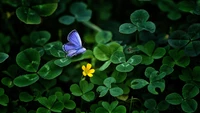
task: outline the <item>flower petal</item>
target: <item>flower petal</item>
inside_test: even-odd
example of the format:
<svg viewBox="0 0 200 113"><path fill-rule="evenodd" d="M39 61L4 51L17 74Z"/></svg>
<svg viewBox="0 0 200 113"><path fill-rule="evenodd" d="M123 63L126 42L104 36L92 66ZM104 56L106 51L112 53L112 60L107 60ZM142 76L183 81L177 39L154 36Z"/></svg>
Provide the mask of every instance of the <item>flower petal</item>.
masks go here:
<svg viewBox="0 0 200 113"><path fill-rule="evenodd" d="M86 75L85 71L82 72L83 76L87 76Z"/></svg>
<svg viewBox="0 0 200 113"><path fill-rule="evenodd" d="M88 69L86 70L90 70L92 66L90 63L88 63L86 68Z"/></svg>
<svg viewBox="0 0 200 113"><path fill-rule="evenodd" d="M82 68L82 70L85 70L85 65L83 65Z"/></svg>
<svg viewBox="0 0 200 113"><path fill-rule="evenodd" d="M94 75L90 73L89 74L88 72L88 76L91 77Z"/></svg>
<svg viewBox="0 0 200 113"><path fill-rule="evenodd" d="M94 73L96 71L94 69L90 69L88 73Z"/></svg>

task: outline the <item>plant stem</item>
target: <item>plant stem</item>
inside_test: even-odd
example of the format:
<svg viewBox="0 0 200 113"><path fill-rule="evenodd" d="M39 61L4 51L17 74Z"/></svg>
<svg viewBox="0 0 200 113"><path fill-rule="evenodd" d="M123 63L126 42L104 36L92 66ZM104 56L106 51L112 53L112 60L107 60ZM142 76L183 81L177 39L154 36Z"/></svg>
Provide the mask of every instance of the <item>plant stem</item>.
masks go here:
<svg viewBox="0 0 200 113"><path fill-rule="evenodd" d="M83 23L83 24L94 30L98 32L101 32L103 30L101 28L89 21L85 21L81 23Z"/></svg>
<svg viewBox="0 0 200 113"><path fill-rule="evenodd" d="M132 105L132 101L133 97L131 96L130 104L129 109L129 113L131 113Z"/></svg>

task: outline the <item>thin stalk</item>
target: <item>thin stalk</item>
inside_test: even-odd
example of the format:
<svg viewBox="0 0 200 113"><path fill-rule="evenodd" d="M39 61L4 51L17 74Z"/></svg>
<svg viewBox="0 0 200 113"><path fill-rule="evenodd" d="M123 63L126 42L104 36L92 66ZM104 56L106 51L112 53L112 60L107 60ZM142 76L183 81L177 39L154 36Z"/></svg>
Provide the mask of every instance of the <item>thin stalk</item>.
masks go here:
<svg viewBox="0 0 200 113"><path fill-rule="evenodd" d="M83 24L94 30L98 32L101 32L103 30L101 28L89 21L85 21L81 23L83 23Z"/></svg>
<svg viewBox="0 0 200 113"><path fill-rule="evenodd" d="M131 97L129 109L129 113L131 113L132 105L132 103L133 97Z"/></svg>

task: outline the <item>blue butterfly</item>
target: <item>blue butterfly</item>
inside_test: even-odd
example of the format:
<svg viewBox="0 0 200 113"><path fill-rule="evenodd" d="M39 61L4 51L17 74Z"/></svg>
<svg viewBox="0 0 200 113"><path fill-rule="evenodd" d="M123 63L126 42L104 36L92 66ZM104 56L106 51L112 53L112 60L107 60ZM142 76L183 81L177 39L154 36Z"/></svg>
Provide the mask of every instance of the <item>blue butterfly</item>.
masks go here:
<svg viewBox="0 0 200 113"><path fill-rule="evenodd" d="M76 30L72 30L68 35L67 39L69 42L63 45L63 49L67 54L67 56L72 57L85 52L86 50L86 48L82 47L82 44L81 39L77 31Z"/></svg>

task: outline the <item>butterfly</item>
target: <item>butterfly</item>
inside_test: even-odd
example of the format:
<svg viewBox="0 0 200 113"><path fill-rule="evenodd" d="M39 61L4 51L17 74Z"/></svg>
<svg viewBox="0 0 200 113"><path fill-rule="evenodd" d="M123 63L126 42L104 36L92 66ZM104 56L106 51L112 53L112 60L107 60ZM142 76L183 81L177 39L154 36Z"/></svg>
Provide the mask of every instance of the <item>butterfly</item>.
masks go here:
<svg viewBox="0 0 200 113"><path fill-rule="evenodd" d="M67 39L69 42L63 45L63 49L67 54L67 56L72 57L85 52L86 50L87 49L82 46L82 42L80 37L77 31L76 30L72 30L68 35Z"/></svg>

